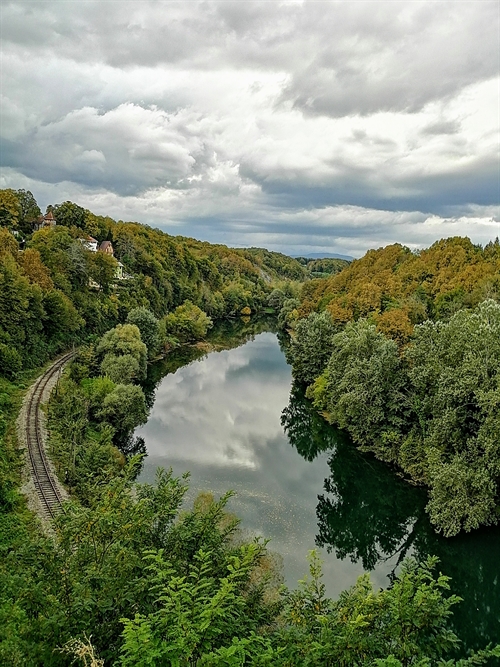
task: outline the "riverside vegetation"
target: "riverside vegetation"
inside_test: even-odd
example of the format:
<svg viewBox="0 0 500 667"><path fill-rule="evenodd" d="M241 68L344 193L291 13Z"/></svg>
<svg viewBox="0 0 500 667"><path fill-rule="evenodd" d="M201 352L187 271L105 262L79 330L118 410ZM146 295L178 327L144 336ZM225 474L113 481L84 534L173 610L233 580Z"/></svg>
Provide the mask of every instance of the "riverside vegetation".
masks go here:
<svg viewBox="0 0 500 667"><path fill-rule="evenodd" d="M331 279L308 282L295 309L294 336L289 353L295 378L308 386L307 394L329 422L346 430L361 449L372 452L380 459L399 467L408 478L429 488L428 513L436 528L448 536L498 522L500 485L500 425L498 409L500 398L500 303L500 245L497 240L483 248L474 245L467 239L455 238L437 243L429 249L415 254L398 245L371 252Z"/></svg>
<svg viewBox="0 0 500 667"><path fill-rule="evenodd" d="M351 327L360 326L371 350L380 333L363 320L340 331L330 315L313 315L301 321L300 283L308 279L308 268L285 256L256 249L236 250L168 235L134 223L121 223L97 216L69 202L52 207L58 226L32 233L30 223L40 212L30 192L9 190L0 193L0 327L1 401L0 440L0 663L7 665L68 665L77 660L86 665L158 666L163 665L352 665L384 667L481 664L500 655L500 647L490 647L461 660L448 657L459 649L459 640L448 625L457 597L449 593L448 579L438 573L436 559L406 560L389 590L375 591L367 574L334 602L325 596L318 557L311 553L308 576L294 592L283 589L274 559L262 540L246 540L226 507L230 493L219 500L201 494L190 511L180 509L189 480L159 469L155 486L135 484L144 444L131 438L133 428L146 419L150 399L142 388L147 361L173 346L203 338L214 319L279 307L282 326L296 325L292 354L297 364L301 344L317 406L330 409L331 377L325 377L323 362L312 372L305 342L312 323L320 316L321 356L329 365L338 334L350 336ZM51 452L63 481L72 490L72 498L54 525L54 535L44 536L20 495L21 461L16 445L14 421L22 393L41 364L74 343L81 347L50 401ZM79 240L84 233L113 243L129 277L116 281L116 261L102 253L93 253ZM494 302L458 316L495 319ZM377 363L394 372L394 356L384 350ZM485 406L495 403L488 384L481 388ZM302 294L311 295L311 282L305 282ZM390 425L401 422L390 414ZM391 439L380 434L382 444Z"/></svg>

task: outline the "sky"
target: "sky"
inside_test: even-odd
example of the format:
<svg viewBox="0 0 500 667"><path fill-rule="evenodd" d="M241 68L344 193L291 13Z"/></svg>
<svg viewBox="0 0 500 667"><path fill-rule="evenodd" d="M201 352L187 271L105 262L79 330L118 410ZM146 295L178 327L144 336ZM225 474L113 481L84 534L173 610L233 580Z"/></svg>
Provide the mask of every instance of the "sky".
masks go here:
<svg viewBox="0 0 500 667"><path fill-rule="evenodd" d="M99 214L150 224L167 232L235 246L259 246L293 255L331 251L359 257L367 250L398 241L412 248L424 247L443 237L461 235L483 244L500 234L500 4L495 0L459 1L254 1L184 0L180 2L102 0L0 1L1 38L0 187L31 189L42 209L69 199Z"/></svg>

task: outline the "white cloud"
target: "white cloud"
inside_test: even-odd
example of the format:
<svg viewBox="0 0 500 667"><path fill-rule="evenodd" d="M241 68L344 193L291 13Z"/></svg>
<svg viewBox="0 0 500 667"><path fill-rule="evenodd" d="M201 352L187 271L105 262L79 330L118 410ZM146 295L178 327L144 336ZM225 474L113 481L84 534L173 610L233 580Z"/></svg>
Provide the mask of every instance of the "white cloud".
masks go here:
<svg viewBox="0 0 500 667"><path fill-rule="evenodd" d="M356 250L386 238L414 244L414 231L398 223L400 215L416 215L420 219L452 220L460 230L484 213L484 225L469 225L482 238L491 227L488 218L499 216L498 138L499 134L498 15L496 3L274 2L143 2L29 3L3 2L2 181L16 188L28 183L43 206L70 198L101 213L167 226L183 234L223 241L290 249L300 242L308 246L337 243ZM376 218L367 233L355 220ZM452 227L443 222L432 227L436 234ZM332 219L327 235L317 221ZM350 220L353 211L367 211Z"/></svg>
<svg viewBox="0 0 500 667"><path fill-rule="evenodd" d="M284 437L279 414L288 401L290 372L285 364L281 364L274 376L271 367L264 387L260 376L256 379L248 369L250 365L258 363L248 350L243 347L230 351L223 351L179 369L175 374L166 376L158 389L154 405L147 425L136 433L146 435L149 453L153 456L164 456L172 464L180 460L208 466L227 466L250 469L257 469L260 465L259 452L267 446L270 441ZM254 355L258 355L259 347L267 360L273 339L271 334L263 334L255 339L250 347ZM228 385L233 389L228 392Z"/></svg>

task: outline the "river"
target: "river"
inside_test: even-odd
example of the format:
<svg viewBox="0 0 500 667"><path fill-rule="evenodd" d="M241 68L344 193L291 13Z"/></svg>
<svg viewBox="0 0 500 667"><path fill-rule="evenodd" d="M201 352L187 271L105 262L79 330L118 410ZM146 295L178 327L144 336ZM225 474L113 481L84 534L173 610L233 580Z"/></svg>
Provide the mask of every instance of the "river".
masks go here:
<svg viewBox="0 0 500 667"><path fill-rule="evenodd" d="M258 534L270 539L269 547L282 558L285 582L292 588L307 571L306 553L315 547L324 561L324 580L329 596L336 597L340 591L352 585L363 571L369 570L375 587L387 586L404 556L438 555L440 571L452 577L452 590L465 600L454 608L454 625L468 648L476 648L500 639L500 527L484 529L448 540L435 534L425 514L426 492L403 481L389 468L372 457L359 453L345 435L333 428L312 410L301 389L292 384L291 372L277 338L266 323L236 324L217 329L209 340L216 349L209 353L197 347L176 350L165 360L151 367L148 387L151 410L148 422L135 433L145 439L148 454L139 481L153 481L157 466L172 467L176 476L190 470L189 503L201 492L210 491L217 497L230 489L236 494L229 502L229 509L240 517L242 530L250 535Z"/></svg>

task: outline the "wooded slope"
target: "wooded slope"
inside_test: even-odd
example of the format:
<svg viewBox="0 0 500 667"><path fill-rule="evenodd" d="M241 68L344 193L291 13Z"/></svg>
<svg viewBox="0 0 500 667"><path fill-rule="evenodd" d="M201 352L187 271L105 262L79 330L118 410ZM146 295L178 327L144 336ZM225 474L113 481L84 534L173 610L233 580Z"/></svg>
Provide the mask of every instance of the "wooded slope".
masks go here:
<svg viewBox="0 0 500 667"><path fill-rule="evenodd" d="M299 313L302 317L314 311L328 310L335 322L342 323L370 316L376 322L378 329L400 341L406 340L411 333L414 325L429 319L446 319L463 307L473 307L486 298L496 298L500 293L500 245L498 240L483 247L473 244L468 238L454 237L438 241L429 248L415 253L399 244L369 251L360 259L354 261L341 272L329 278L312 281L304 285Z"/></svg>

